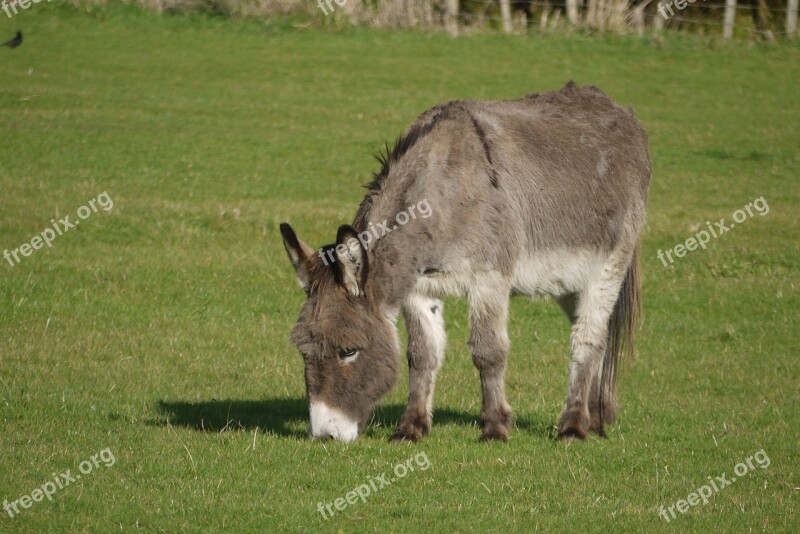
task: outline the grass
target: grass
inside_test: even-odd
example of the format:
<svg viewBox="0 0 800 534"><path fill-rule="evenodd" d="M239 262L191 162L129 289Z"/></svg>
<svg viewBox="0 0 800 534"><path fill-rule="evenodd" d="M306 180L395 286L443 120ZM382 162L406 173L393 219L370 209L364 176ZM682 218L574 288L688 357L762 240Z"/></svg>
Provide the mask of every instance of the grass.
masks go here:
<svg viewBox="0 0 800 534"><path fill-rule="evenodd" d="M25 31L25 43L16 50L0 49L0 248L14 249L100 194L106 191L114 203L14 266L0 264L0 451L0 499L15 500L108 447L116 459L12 518L0 511L0 528L27 531L146 529L150 530L325 531L797 531L798 525L799 294L798 218L800 49L797 45L759 46L671 35L661 42L631 37L512 37L480 35L454 40L445 36L360 30L306 31L277 20L264 24L195 17L161 17L122 7L78 13L57 5L37 4L13 19L0 18L0 34ZM654 169L643 255L645 318L636 362L626 366L621 379L621 418L607 439L567 446L552 439L567 382L568 326L553 303L514 300L511 315L512 350L506 388L518 419L509 444L478 443L479 383L465 344L468 336L464 302L447 302L448 354L438 385L434 427L430 438L414 446L386 443L405 403L406 376L383 401L365 435L351 446L308 441L301 359L286 338L303 300L279 239L278 223L287 219L314 246L331 241L338 224L350 221L376 163L369 157L428 107L453 98L507 98L559 87L569 79L600 86L621 103L633 106L650 133ZM655 256L762 195L771 209L665 268ZM421 452L430 460L430 470L418 470L325 521L316 509ZM763 449L771 460L668 524L658 516L659 507L674 503Z"/></svg>

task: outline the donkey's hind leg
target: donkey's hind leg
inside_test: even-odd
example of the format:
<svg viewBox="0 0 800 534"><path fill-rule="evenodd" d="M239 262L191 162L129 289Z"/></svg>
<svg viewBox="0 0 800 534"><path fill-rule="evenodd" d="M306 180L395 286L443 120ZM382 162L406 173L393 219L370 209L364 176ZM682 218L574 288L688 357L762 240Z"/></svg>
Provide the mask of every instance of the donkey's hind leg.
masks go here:
<svg viewBox="0 0 800 534"><path fill-rule="evenodd" d="M509 289L501 278L487 277L480 280L471 288L469 292L471 332L469 344L472 352L473 362L479 371L482 391L482 408L481 412L482 440L507 440L511 429L513 416L512 409L506 401L504 379L509 343L507 328L509 297Z"/></svg>
<svg viewBox="0 0 800 534"><path fill-rule="evenodd" d="M433 400L436 375L444 360L445 354L446 338L443 315L444 309L442 301L414 294L408 298L403 307L404 316L409 338L407 355L409 368L409 385L408 404L397 428L390 439L394 441L408 440L417 441L429 432L432 422Z"/></svg>
<svg viewBox="0 0 800 534"><path fill-rule="evenodd" d="M601 414L599 405L601 373L607 346L609 322L630 262L630 255L617 252L611 256L595 279L590 281L584 290L570 299L560 299L559 303L572 321L571 342L570 383L565 407L559 422L558 433L559 439L585 439L590 430L604 436L603 420L614 420L611 413ZM605 407L606 411L615 409L610 405Z"/></svg>
<svg viewBox="0 0 800 534"><path fill-rule="evenodd" d="M605 414L600 414L600 404L599 399L600 393L600 381L601 373L597 373L596 379L591 381L591 389L589 395L589 431L604 437L604 419L608 422L613 422L613 416L616 411L616 405L615 400L610 399L610 403L615 406L606 407ZM557 298L557 302L564 312L571 324L575 326L577 319L578 294L572 293Z"/></svg>

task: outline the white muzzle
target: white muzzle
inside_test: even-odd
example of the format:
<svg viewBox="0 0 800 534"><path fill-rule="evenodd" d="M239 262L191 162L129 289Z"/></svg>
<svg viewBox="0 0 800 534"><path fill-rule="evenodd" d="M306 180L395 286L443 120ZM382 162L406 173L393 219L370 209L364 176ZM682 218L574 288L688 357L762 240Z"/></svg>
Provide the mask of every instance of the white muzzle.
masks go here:
<svg viewBox="0 0 800 534"><path fill-rule="evenodd" d="M309 432L312 438L321 438L319 439L332 438L347 443L354 441L358 435L358 423L352 420L339 410L328 406L323 402L312 402L310 406L310 427Z"/></svg>

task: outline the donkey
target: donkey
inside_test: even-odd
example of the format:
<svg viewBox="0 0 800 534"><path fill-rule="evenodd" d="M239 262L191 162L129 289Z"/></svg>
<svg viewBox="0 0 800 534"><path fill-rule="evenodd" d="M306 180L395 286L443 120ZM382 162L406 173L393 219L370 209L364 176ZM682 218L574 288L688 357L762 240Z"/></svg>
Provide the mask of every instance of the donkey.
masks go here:
<svg viewBox="0 0 800 534"><path fill-rule="evenodd" d="M559 439L584 440L590 432L605 437L604 425L613 423L618 409L615 392L617 358L631 354L640 301L639 246L651 173L647 135L632 110L620 107L595 86L578 87L571 82L559 91L535 94L511 101L451 101L425 111L379 160L381 166L358 209L353 224L339 227L335 242L315 251L300 240L286 222L280 226L285 248L307 298L290 337L304 359L311 437L353 441L365 426L375 405L396 381L400 348L396 328L397 314L402 311L408 333L409 392L407 406L390 440L418 441L432 426L434 383L445 356L444 296L467 296L471 329L469 345L482 387L481 432L482 440L508 440L513 411L506 400L504 381L509 343L507 332L509 297L515 295L554 297L572 324L568 393L558 427ZM429 206L428 216L410 219L406 211L423 203Z"/></svg>

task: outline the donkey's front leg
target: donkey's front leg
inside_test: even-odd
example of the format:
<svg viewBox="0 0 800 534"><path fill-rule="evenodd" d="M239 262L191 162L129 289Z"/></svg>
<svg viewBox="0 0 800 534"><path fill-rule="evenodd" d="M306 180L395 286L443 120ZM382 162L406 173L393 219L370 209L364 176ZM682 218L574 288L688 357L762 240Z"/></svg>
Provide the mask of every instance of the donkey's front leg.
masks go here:
<svg viewBox="0 0 800 534"><path fill-rule="evenodd" d="M443 314L444 309L442 301L415 294L408 298L403 307L404 316L409 338L407 355L409 367L409 387L408 404L397 428L390 439L394 441L406 440L417 441L429 432L432 422L433 400L436 375L444 360L446 341Z"/></svg>
<svg viewBox="0 0 800 534"><path fill-rule="evenodd" d="M469 343L474 363L480 374L482 393L482 409L481 414L482 440L508 440L513 415L511 407L506 403L504 380L509 343L507 332L507 324L509 300L509 289L499 280L492 279L471 289L469 297L470 305L471 336Z"/></svg>

